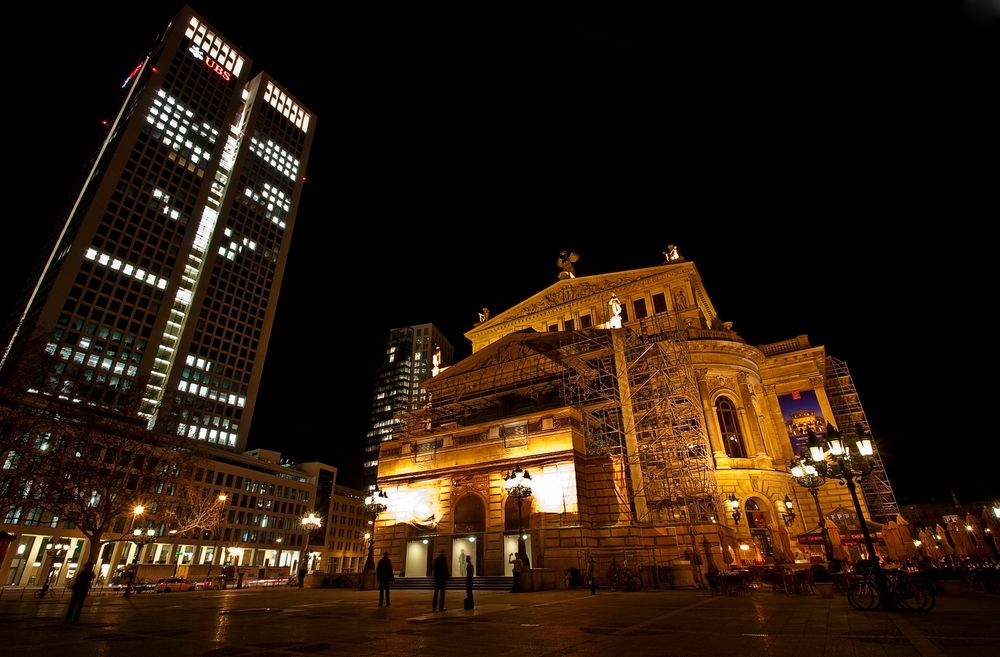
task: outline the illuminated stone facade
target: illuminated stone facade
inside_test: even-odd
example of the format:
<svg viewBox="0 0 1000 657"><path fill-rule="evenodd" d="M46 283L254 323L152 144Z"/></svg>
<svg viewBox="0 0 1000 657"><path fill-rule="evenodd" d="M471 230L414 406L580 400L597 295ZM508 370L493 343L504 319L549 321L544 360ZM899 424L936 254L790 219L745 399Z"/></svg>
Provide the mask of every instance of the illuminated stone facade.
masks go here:
<svg viewBox="0 0 1000 657"><path fill-rule="evenodd" d="M444 549L451 564L471 553L480 575L510 574L511 553L517 551L518 503L505 489L505 475L518 465L530 471L532 496L523 501L522 520L535 587L561 585L563 568L583 568L588 553L597 556L599 575L611 558L649 567L701 561L701 571L729 560L744 542L760 550L760 560L803 557L795 537L819 526L812 497L787 472L794 449L780 402L784 397L814 399L821 417L835 418L824 389L825 351L809 345L805 337L759 347L750 345L719 318L693 264L682 260L656 267L562 280L467 332L475 353L425 384L434 401L423 410L409 414L401 438L381 447L378 485L388 493L388 510L378 518L377 551L387 550L406 576L426 576L432 556ZM829 482L819 492L824 513L853 506L846 489ZM792 549L782 549L784 496L793 500L796 518L788 529ZM699 584L698 564L674 568L675 584ZM723 501L732 493L739 499L742 519L736 524ZM617 309L613 295L619 300L622 329L611 328Z"/></svg>

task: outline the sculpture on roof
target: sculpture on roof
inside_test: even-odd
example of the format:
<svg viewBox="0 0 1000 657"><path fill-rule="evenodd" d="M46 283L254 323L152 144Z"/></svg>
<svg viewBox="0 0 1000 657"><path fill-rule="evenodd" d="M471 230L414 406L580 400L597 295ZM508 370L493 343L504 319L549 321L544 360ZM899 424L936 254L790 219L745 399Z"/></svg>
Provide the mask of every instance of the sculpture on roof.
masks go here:
<svg viewBox="0 0 1000 657"><path fill-rule="evenodd" d="M622 310L622 305L619 299L615 293L612 294L609 304L612 313L608 323L609 328L622 328L622 320L621 316Z"/></svg>
<svg viewBox="0 0 1000 657"><path fill-rule="evenodd" d="M478 314L479 319L479 323L483 323L489 319L490 313L489 309L485 306Z"/></svg>
<svg viewBox="0 0 1000 657"><path fill-rule="evenodd" d="M562 270L558 276L559 280L575 278L575 269L573 265L577 260L578 262L580 256L575 252L562 250L557 260L557 264Z"/></svg>
<svg viewBox="0 0 1000 657"><path fill-rule="evenodd" d="M663 252L667 265L675 262L681 262L685 259L680 254L677 246L672 244L667 246L667 250Z"/></svg>

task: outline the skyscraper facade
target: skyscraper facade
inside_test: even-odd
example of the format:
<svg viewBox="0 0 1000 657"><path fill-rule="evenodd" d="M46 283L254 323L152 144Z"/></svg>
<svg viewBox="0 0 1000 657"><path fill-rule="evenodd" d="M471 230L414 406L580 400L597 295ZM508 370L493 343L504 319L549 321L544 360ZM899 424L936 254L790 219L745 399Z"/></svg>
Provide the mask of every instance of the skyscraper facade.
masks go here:
<svg viewBox="0 0 1000 657"><path fill-rule="evenodd" d="M197 14L185 6L149 53L140 58L123 86L123 101L70 206L4 334L0 376L8 379L31 368L28 387L67 400L142 416L151 428L158 425L196 440L238 450L246 444L315 125L315 117L264 71L250 77L251 60Z"/></svg>
<svg viewBox="0 0 1000 657"><path fill-rule="evenodd" d="M440 330L431 323L391 329L386 348L385 359L376 372L369 429L367 435L363 475L365 485L370 488L374 486L378 472L378 457L380 443L393 439L401 422L398 413L419 408L428 402L427 392L419 384L432 375L436 353L439 365L452 363L454 358L453 346Z"/></svg>

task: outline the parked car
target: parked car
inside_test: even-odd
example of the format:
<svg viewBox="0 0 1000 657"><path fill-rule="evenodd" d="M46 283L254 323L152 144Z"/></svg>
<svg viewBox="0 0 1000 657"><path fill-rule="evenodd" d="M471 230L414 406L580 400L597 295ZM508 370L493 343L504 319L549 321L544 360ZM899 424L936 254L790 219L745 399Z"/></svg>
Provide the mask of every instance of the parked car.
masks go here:
<svg viewBox="0 0 1000 657"><path fill-rule="evenodd" d="M205 590L225 589L227 585L227 578L223 575L216 576L213 576L206 579L199 585Z"/></svg>
<svg viewBox="0 0 1000 657"><path fill-rule="evenodd" d="M155 592L187 591L194 590L196 586L195 582L183 578L175 577L170 577L159 580L155 587Z"/></svg>

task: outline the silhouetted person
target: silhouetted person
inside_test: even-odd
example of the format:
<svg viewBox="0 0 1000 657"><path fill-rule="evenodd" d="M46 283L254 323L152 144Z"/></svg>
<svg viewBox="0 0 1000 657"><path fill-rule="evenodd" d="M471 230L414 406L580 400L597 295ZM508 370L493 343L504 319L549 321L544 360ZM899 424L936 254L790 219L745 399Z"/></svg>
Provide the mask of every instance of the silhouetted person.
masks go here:
<svg viewBox="0 0 1000 657"><path fill-rule="evenodd" d="M391 580L394 578L392 564L387 550L378 563L376 569L376 574L379 584L379 606L383 605L383 599L386 606L390 606L390 594L389 590Z"/></svg>
<svg viewBox="0 0 1000 657"><path fill-rule="evenodd" d="M467 597L465 603L465 609L473 609L474 607L473 589L474 571L474 567L471 559L471 555L467 555L466 558L465 568L466 576L465 584Z"/></svg>
<svg viewBox="0 0 1000 657"><path fill-rule="evenodd" d="M446 611L445 602L445 590L449 576L448 566L444 549L439 554L435 559L432 566L432 571L434 579L434 592L432 606L433 611L437 611L440 606L440 611Z"/></svg>
<svg viewBox="0 0 1000 657"><path fill-rule="evenodd" d="M80 571L76 576L71 587L72 592L69 605L65 617L65 622L79 622L84 601L88 593L95 576L92 563L88 562L83 565Z"/></svg>
<svg viewBox="0 0 1000 657"><path fill-rule="evenodd" d="M513 556L512 575L512 587L511 592L520 592L520 578L524 565L521 555L516 553L511 556Z"/></svg>
<svg viewBox="0 0 1000 657"><path fill-rule="evenodd" d="M587 579L587 585L589 586L592 596L596 594L595 562L595 561L592 555L588 557L586 577Z"/></svg>
<svg viewBox="0 0 1000 657"><path fill-rule="evenodd" d="M298 582L298 588L304 588L304 582L307 572L307 568L304 564L299 567L297 572Z"/></svg>

